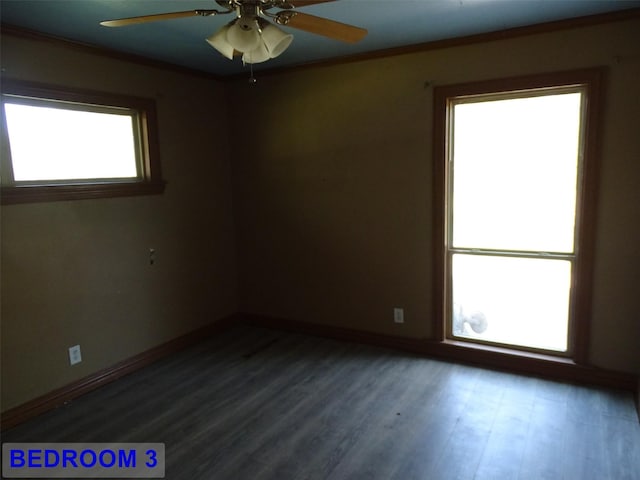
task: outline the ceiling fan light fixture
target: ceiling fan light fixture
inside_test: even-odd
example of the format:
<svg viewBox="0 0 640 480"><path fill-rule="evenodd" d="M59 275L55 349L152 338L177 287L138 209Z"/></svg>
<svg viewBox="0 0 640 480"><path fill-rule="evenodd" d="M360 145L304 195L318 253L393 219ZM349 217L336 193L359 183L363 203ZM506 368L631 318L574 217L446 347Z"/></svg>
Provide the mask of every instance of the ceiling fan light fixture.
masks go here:
<svg viewBox="0 0 640 480"><path fill-rule="evenodd" d="M230 25L226 32L226 41L236 50L242 52L247 52L257 49L261 41L258 24L255 18L251 19L239 18Z"/></svg>
<svg viewBox="0 0 640 480"><path fill-rule="evenodd" d="M284 52L290 45L293 39L293 35L285 32L281 29L272 24L268 23L261 29L261 36L271 58L275 58Z"/></svg>
<svg viewBox="0 0 640 480"><path fill-rule="evenodd" d="M233 60L234 47L227 41L227 32L229 29L230 25L226 25L220 29L216 32L210 36L206 38L207 43L208 43L214 48L219 51L222 55L231 60Z"/></svg>
<svg viewBox="0 0 640 480"><path fill-rule="evenodd" d="M242 59L243 63L248 64L262 63L270 59L271 55L264 42L260 42L258 48L243 54Z"/></svg>

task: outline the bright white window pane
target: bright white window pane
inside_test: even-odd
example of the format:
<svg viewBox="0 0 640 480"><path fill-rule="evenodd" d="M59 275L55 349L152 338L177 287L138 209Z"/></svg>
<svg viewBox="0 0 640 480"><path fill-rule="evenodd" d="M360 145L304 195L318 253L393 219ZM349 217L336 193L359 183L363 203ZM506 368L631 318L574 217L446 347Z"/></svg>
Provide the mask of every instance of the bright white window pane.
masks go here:
<svg viewBox="0 0 640 480"><path fill-rule="evenodd" d="M454 109L453 144L453 247L573 253L579 142L581 96L579 92L554 95L455 104Z"/></svg>
<svg viewBox="0 0 640 480"><path fill-rule="evenodd" d="M453 293L453 335L500 343L559 351L567 351L569 300L571 278L571 263L565 260L537 259L454 254L452 261Z"/></svg>
<svg viewBox="0 0 640 480"><path fill-rule="evenodd" d="M83 111L18 104L5 102L5 109L14 177L14 181L40 181L125 178L134 178L138 175L132 115L126 114L118 114Z"/></svg>

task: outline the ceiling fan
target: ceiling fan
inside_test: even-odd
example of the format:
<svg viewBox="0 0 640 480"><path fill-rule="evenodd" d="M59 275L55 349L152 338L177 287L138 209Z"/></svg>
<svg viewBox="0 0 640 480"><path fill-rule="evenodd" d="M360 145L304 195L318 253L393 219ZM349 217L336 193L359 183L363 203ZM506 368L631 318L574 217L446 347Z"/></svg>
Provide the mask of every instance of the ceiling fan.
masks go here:
<svg viewBox="0 0 640 480"><path fill-rule="evenodd" d="M223 10L207 9L155 14L104 21L100 24L109 27L118 27L155 21L198 16L211 16L234 13L237 17L205 40L225 57L232 59L236 55L241 55L244 63L260 63L276 57L286 50L293 39L293 35L288 34L266 19L270 18L275 24L291 27L348 43L354 43L365 37L367 33L365 29L297 11L296 8L315 4L331 2L336 0L214 0Z"/></svg>

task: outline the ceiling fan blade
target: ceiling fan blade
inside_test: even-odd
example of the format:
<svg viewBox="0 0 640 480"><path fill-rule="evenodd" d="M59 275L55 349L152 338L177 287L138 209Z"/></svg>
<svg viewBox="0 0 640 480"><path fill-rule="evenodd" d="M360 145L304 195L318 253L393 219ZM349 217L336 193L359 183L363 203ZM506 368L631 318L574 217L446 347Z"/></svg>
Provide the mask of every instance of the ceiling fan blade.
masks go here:
<svg viewBox="0 0 640 480"><path fill-rule="evenodd" d="M174 12L149 15L125 18L122 19L110 20L100 22L101 25L109 27L117 27L148 22L188 17L202 15L201 10L191 10L193 11Z"/></svg>
<svg viewBox="0 0 640 480"><path fill-rule="evenodd" d="M286 3L296 8L298 8L321 3L326 3L335 1L337 0L286 0Z"/></svg>
<svg viewBox="0 0 640 480"><path fill-rule="evenodd" d="M288 18L284 19L281 24L309 32L349 43L355 43L359 41L367 35L368 31L362 28L338 22L321 17L303 13L297 12L281 12L284 13L292 13L292 15L287 15Z"/></svg>

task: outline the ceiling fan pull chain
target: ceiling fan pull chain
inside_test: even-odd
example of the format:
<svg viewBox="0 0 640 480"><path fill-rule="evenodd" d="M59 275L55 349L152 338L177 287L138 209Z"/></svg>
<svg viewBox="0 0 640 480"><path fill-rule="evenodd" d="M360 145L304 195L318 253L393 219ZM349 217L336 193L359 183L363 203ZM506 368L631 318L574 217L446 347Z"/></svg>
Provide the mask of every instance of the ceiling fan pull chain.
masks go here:
<svg viewBox="0 0 640 480"><path fill-rule="evenodd" d="M250 65L250 75L249 82L247 82L251 85L255 85L257 83L257 79L254 77L253 70L253 62L251 62Z"/></svg>

